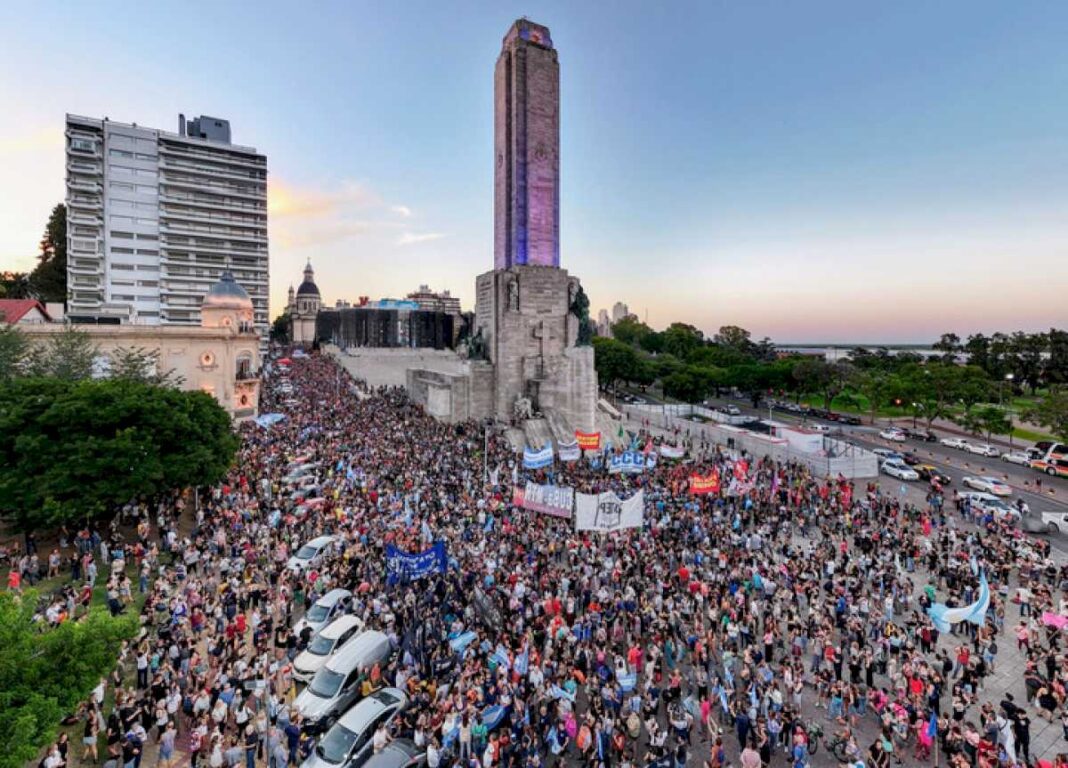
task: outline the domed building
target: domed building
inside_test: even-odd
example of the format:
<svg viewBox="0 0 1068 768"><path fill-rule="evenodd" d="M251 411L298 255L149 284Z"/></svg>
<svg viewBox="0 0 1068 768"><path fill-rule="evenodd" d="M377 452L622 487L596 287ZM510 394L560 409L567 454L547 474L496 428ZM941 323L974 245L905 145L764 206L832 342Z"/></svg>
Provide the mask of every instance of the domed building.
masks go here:
<svg viewBox="0 0 1068 768"><path fill-rule="evenodd" d="M309 259L303 273L304 279L295 292L290 285L286 311L290 318L291 338L293 344L311 348L315 340L316 317L321 306L321 294L314 280L314 271Z"/></svg>
<svg viewBox="0 0 1068 768"><path fill-rule="evenodd" d="M96 348L95 377L108 377L114 355L123 351L137 350L157 356L152 373L172 372L183 389L203 391L212 395L237 422L257 416L260 381L260 338L254 323L253 300L229 271L225 271L201 300L201 326L154 326L131 324L74 324L76 328L87 335ZM47 342L51 335L64 331L64 323L47 322L21 326L30 342Z"/></svg>

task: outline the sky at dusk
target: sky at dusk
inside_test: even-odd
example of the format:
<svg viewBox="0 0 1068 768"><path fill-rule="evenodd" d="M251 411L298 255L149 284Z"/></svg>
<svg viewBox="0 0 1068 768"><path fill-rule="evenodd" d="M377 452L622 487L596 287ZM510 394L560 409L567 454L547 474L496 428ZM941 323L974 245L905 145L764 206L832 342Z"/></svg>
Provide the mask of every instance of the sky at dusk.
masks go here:
<svg viewBox="0 0 1068 768"><path fill-rule="evenodd" d="M178 113L229 118L235 143L255 146L268 156L272 316L310 257L325 299L402 296L423 283L450 290L472 309L475 276L493 267L493 69L507 26L522 14L550 27L561 65L561 264L582 279L594 311L621 299L656 328L678 319L710 332L732 323L782 342L927 342L941 333L1068 327L1068 4L1047 2L709 2L517 3L513 2L95 3L19 3L6 6L0 30L0 269L29 269L50 208L64 198L64 113L69 112L176 131Z"/></svg>

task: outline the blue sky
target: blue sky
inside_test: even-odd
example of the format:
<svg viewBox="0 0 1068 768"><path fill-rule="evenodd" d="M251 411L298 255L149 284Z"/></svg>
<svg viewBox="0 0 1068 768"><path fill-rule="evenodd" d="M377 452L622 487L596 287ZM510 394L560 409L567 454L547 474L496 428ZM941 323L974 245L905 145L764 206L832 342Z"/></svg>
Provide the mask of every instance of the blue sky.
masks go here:
<svg viewBox="0 0 1068 768"><path fill-rule="evenodd" d="M4 10L0 79L0 268L28 268L48 209L63 196L63 115L67 111L174 130L179 112L230 118L236 140L267 153L271 177L272 310L278 312L287 286L311 257L326 299L401 295L424 283L451 290L471 305L475 275L492 267L492 72L508 23L523 14L550 27L560 57L562 86L562 265L582 278L595 310L621 299L657 327L679 319L711 332L724 323L739 324L780 341L925 341L948 329L961 333L1068 325L1068 5L1053 3L532 3L152 3L101 2L92 4L21 4Z"/></svg>

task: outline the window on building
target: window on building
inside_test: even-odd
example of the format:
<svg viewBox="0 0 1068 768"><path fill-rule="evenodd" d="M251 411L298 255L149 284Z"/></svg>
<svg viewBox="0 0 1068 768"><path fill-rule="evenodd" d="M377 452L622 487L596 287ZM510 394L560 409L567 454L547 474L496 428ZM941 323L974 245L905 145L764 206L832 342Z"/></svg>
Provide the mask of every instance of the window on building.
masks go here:
<svg viewBox="0 0 1068 768"><path fill-rule="evenodd" d="M94 141L82 138L72 138L70 141L70 148L75 151L82 152L93 152L95 148L95 143Z"/></svg>

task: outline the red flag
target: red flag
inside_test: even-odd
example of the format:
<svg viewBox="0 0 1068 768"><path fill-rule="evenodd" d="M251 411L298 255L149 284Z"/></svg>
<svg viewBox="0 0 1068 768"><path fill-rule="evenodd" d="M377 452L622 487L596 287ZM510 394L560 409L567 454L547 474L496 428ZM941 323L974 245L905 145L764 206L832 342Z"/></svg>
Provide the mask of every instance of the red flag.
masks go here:
<svg viewBox="0 0 1068 768"><path fill-rule="evenodd" d="M711 493L718 493L720 488L720 480L718 470L713 470L711 474L703 477L696 474L691 475L689 481L690 492L695 495Z"/></svg>
<svg viewBox="0 0 1068 768"><path fill-rule="evenodd" d="M734 463L734 475L737 480L741 481L746 478L748 471L748 462L744 460L739 460Z"/></svg>

